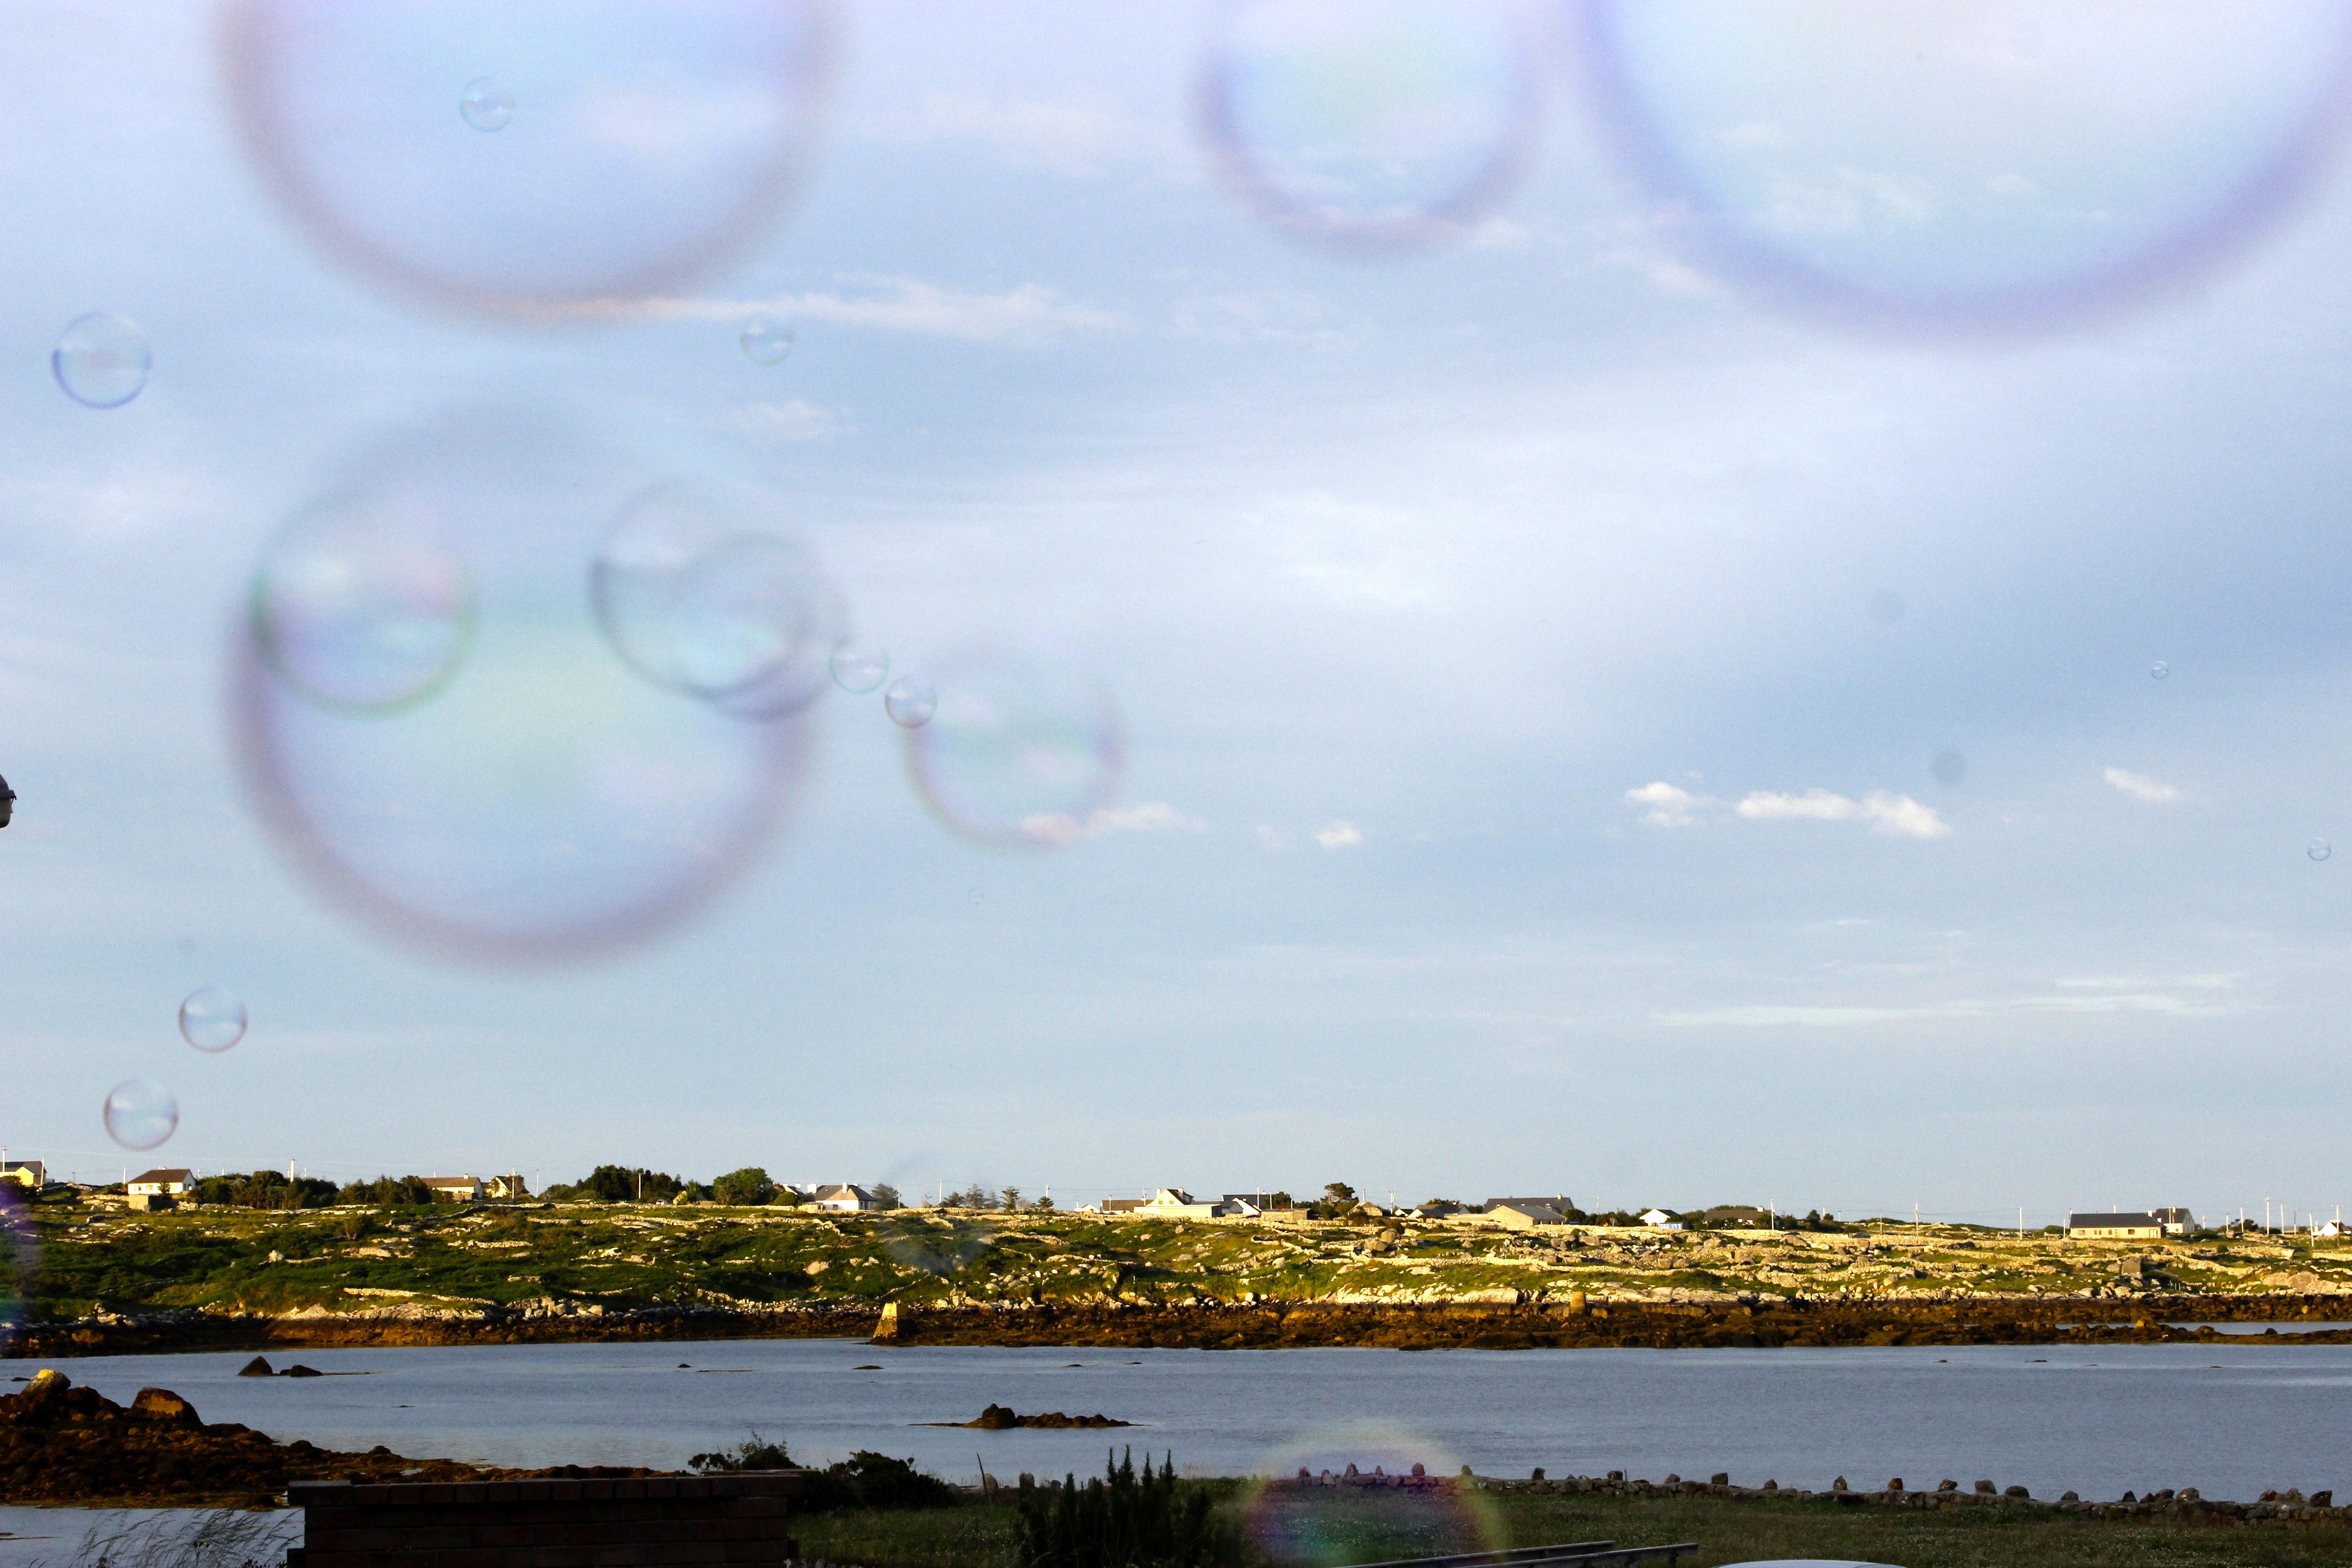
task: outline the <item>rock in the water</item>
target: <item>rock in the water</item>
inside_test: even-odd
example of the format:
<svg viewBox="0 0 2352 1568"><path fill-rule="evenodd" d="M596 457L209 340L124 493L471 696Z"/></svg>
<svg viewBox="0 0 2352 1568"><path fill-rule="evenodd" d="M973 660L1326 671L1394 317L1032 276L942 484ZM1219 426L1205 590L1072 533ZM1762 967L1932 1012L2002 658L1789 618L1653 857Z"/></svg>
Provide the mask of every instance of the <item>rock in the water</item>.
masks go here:
<svg viewBox="0 0 2352 1568"><path fill-rule="evenodd" d="M257 1355L240 1370L237 1375L248 1377L256 1376L264 1377L274 1375L274 1371L266 1357Z"/></svg>
<svg viewBox="0 0 2352 1568"><path fill-rule="evenodd" d="M298 1363L288 1368L281 1375L288 1377L301 1378L324 1376L323 1372Z"/></svg>
<svg viewBox="0 0 2352 1568"><path fill-rule="evenodd" d="M202 1426L201 1419L189 1403L173 1392L152 1386L141 1389L135 1396L131 1407L132 1415L152 1421L170 1422L191 1426Z"/></svg>
<svg viewBox="0 0 2352 1568"><path fill-rule="evenodd" d="M994 1430L1010 1429L1020 1425L1019 1417L1011 1408L992 1403L984 1410L981 1416L970 1425L976 1427Z"/></svg>

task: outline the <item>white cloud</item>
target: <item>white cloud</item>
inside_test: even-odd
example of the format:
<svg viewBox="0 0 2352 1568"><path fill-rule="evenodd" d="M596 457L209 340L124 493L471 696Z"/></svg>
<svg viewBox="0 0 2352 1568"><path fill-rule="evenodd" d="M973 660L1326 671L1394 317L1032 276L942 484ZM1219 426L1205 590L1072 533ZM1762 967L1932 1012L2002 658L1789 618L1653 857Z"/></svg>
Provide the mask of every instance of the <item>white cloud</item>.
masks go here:
<svg viewBox="0 0 2352 1568"><path fill-rule="evenodd" d="M1334 821L1314 834L1315 842L1327 852L1361 846L1365 841L1365 836L1356 825L1346 821Z"/></svg>
<svg viewBox="0 0 2352 1568"><path fill-rule="evenodd" d="M1711 798L1698 796L1670 784L1661 781L1625 792L1624 799L1629 803L1647 806L1642 820L1661 826L1676 827L1692 826L1695 811L1698 805L1713 804Z"/></svg>
<svg viewBox="0 0 2352 1568"><path fill-rule="evenodd" d="M1744 819L1835 822L1861 820L1875 834L1932 840L1950 836L1953 830L1934 809L1906 795L1877 791L1858 801L1817 787L1801 795L1766 792L1752 792L1738 802L1735 811Z"/></svg>
<svg viewBox="0 0 2352 1568"><path fill-rule="evenodd" d="M713 421L714 427L731 434L780 442L803 442L827 440L850 433L853 428L838 411L798 398L780 403L761 403L727 411Z"/></svg>
<svg viewBox="0 0 2352 1568"><path fill-rule="evenodd" d="M2145 774L2114 767L2105 769L2105 781L2117 790L2141 801L2155 804L2177 803L2186 798L2185 791Z"/></svg>
<svg viewBox="0 0 2352 1568"><path fill-rule="evenodd" d="M932 92L919 113L875 125L879 139L905 143L962 142L979 143L1014 165L1035 167L1075 179L1096 176L1112 163L1139 160L1166 163L1172 149L1150 134L1138 121L1112 106L1029 100L1005 102L974 95Z"/></svg>
<svg viewBox="0 0 2352 1568"><path fill-rule="evenodd" d="M860 275L847 279L848 290L812 292L759 300L669 299L641 302L606 301L579 312L619 319L734 322L761 312L795 324L816 322L967 342L1037 346L1075 331L1124 331L1131 324L1124 313L1076 304L1047 286L1029 282L996 294L953 289L911 277Z"/></svg>
<svg viewBox="0 0 2352 1568"><path fill-rule="evenodd" d="M1087 837L1119 831L1150 833L1179 831L1197 834L1208 831L1206 822L1181 813L1162 800L1122 810L1098 808L1083 820L1066 814L1039 815L1024 819L1021 829L1034 840L1053 844L1066 844Z"/></svg>

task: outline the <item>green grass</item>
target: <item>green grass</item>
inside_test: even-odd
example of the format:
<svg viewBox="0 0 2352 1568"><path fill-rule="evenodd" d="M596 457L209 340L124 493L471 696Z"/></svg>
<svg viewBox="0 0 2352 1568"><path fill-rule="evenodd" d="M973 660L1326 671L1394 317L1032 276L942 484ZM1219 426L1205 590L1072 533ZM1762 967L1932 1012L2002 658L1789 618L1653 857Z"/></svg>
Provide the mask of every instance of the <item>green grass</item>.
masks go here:
<svg viewBox="0 0 2352 1568"><path fill-rule="evenodd" d="M1978 1509L1923 1511L1844 1507L1824 1502L1509 1496L1496 1498L1502 1545L1529 1545L1606 1538L1626 1546L1698 1542L1696 1568L1779 1558L1850 1559L1918 1568L2339 1568L2352 1563L2352 1531L2338 1527L2200 1525L2082 1520L2023 1510ZM1003 1503L895 1513L847 1513L805 1518L793 1525L804 1556L885 1568L1012 1568L1013 1510ZM1327 1563L1364 1563L1444 1542L1417 1542L1384 1524L1378 1493L1347 1499L1362 1506L1361 1528L1328 1532L1346 1547Z"/></svg>

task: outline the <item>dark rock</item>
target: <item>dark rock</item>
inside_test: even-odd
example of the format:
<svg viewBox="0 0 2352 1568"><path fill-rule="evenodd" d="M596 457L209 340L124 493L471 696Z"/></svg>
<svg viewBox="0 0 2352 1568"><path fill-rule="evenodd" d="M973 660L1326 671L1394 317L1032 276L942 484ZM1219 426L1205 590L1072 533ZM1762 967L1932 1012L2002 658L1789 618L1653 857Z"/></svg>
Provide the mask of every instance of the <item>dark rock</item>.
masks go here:
<svg viewBox="0 0 2352 1568"><path fill-rule="evenodd" d="M1540 1481L1546 1479L1544 1467L1536 1467L1532 1469L1530 1479L1536 1481Z"/></svg>
<svg viewBox="0 0 2352 1568"><path fill-rule="evenodd" d="M2323 1508L2333 1507L2332 1489L2325 1489L2313 1492L2308 1500L2311 1506ZM2184 1491L2184 1498L2192 1495Z"/></svg>
<svg viewBox="0 0 2352 1568"><path fill-rule="evenodd" d="M281 1375L295 1378L320 1377L326 1374L315 1369L298 1363L288 1368Z"/></svg>
<svg viewBox="0 0 2352 1568"><path fill-rule="evenodd" d="M1840 1476L1832 1480L1830 1489L1833 1492L1846 1492L1849 1489L1846 1478Z"/></svg>
<svg viewBox="0 0 2352 1568"><path fill-rule="evenodd" d="M1903 1479L1898 1477L1890 1479L1884 1489L1890 1493L1903 1493L1906 1489Z"/></svg>
<svg viewBox="0 0 2352 1568"><path fill-rule="evenodd" d="M2128 1489L2123 1493L2118 1500L2125 1503L2133 1503L2138 1500L2135 1493ZM2266 1498L2272 1496L2276 1494L2266 1494Z"/></svg>
<svg viewBox="0 0 2352 1568"><path fill-rule="evenodd" d="M199 1426L203 1425L194 1407L176 1394L157 1387L145 1387L137 1392L131 1406L131 1414L152 1421L169 1422Z"/></svg>
<svg viewBox="0 0 2352 1568"><path fill-rule="evenodd" d="M1939 1482L1937 1490L1940 1493L1958 1491L1959 1486L1955 1479L1946 1479Z"/></svg>
<svg viewBox="0 0 2352 1568"><path fill-rule="evenodd" d="M1730 1485L1730 1480L1727 1472L1717 1472L1710 1477L1709 1484L1719 1487Z"/></svg>
<svg viewBox="0 0 2352 1568"><path fill-rule="evenodd" d="M257 1355L240 1370L237 1375L244 1377L266 1377L274 1375L273 1368L266 1357Z"/></svg>
<svg viewBox="0 0 2352 1568"><path fill-rule="evenodd" d="M2062 1494L2061 1502L2075 1502L2080 1500L2079 1494L2073 1490L2069 1490Z"/></svg>
<svg viewBox="0 0 2352 1568"><path fill-rule="evenodd" d="M2005 1489L2002 1495L2011 1499L2030 1499L2030 1489L2021 1485L2012 1485Z"/></svg>
<svg viewBox="0 0 2352 1568"><path fill-rule="evenodd" d="M1975 1493L1981 1495L1996 1495L1998 1489L1991 1479L1980 1479L1974 1484Z"/></svg>

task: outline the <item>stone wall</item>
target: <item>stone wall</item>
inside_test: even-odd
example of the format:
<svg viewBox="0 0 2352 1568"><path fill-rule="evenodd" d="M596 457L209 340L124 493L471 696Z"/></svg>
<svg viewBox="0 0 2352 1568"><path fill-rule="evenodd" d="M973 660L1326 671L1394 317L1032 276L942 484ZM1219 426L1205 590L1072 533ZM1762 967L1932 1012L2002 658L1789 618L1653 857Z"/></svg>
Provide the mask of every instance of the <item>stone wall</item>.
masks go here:
<svg viewBox="0 0 2352 1568"><path fill-rule="evenodd" d="M304 1544L288 1552L287 1568L730 1568L733 1565L782 1564L798 1556L785 1521L786 1500L801 1494L801 1472L777 1471L636 1479L556 1479L446 1484L298 1482L289 1487L289 1502L305 1510Z"/></svg>

